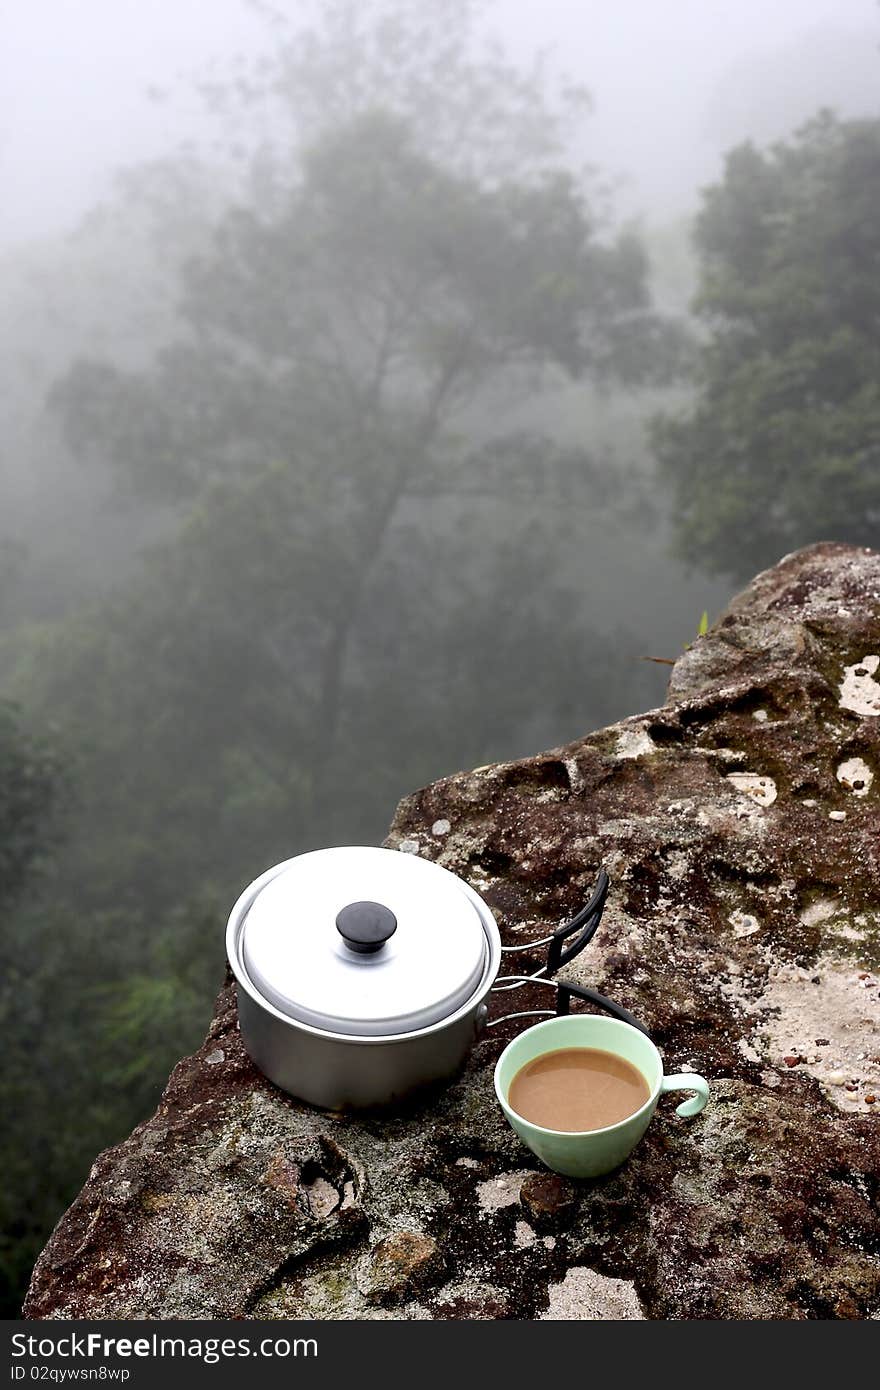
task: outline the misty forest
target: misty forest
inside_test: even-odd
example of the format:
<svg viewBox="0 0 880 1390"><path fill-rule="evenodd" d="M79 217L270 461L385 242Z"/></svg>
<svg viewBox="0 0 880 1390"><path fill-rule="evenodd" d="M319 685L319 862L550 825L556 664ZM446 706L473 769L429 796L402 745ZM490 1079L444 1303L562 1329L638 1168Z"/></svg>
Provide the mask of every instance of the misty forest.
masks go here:
<svg viewBox="0 0 880 1390"><path fill-rule="evenodd" d="M153 1110L171 1065L200 1042L222 977L224 920L242 887L269 865L316 846L381 842L400 796L453 770L530 754L662 701L669 664L742 583L795 547L820 539L876 543L880 506L880 109L796 108L783 132L731 141L679 216L625 215L613 167L601 167L589 142L594 74L509 54L503 14L466 0L327 0L310 7L259 8L265 45L192 76L200 139L119 167L66 231L5 242L0 250L3 422L0 477L0 890L4 960L0 1275L7 1314L15 1314L34 1259L95 1156Z"/></svg>

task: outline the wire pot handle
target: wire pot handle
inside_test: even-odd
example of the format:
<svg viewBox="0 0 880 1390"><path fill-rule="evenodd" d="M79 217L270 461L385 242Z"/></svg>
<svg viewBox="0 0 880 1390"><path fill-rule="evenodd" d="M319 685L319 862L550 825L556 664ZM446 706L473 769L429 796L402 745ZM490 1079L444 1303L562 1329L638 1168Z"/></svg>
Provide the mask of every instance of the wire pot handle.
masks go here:
<svg viewBox="0 0 880 1390"><path fill-rule="evenodd" d="M591 1003L618 1019L630 1025L650 1038L650 1033L646 1026L622 1006L591 988L566 982L558 982L557 987L556 1016L561 1017L569 1015L571 998L576 997Z"/></svg>
<svg viewBox="0 0 880 1390"><path fill-rule="evenodd" d="M600 923L610 885L609 877L604 868L600 868L590 900L571 921L554 932L547 954L547 974L552 975L562 966L579 954L593 937ZM581 928L581 934L563 950L564 941Z"/></svg>
<svg viewBox="0 0 880 1390"><path fill-rule="evenodd" d="M609 877L604 868L600 869L589 900L576 916L549 935L536 941L519 943L500 947L503 953L533 950L543 945L548 945L546 964L535 975L550 975L580 953L592 938L600 924L610 885ZM565 940L580 929L580 935L563 949Z"/></svg>
<svg viewBox="0 0 880 1390"><path fill-rule="evenodd" d="M521 1011L508 1014L485 1023L487 1029L517 1018L544 1016L562 1017L569 1015L572 996L590 1003L635 1028L650 1038L650 1033L645 1025L621 1005L598 992L587 987L571 983L526 976L506 978L519 980L523 983L545 985L557 990L556 1008Z"/></svg>

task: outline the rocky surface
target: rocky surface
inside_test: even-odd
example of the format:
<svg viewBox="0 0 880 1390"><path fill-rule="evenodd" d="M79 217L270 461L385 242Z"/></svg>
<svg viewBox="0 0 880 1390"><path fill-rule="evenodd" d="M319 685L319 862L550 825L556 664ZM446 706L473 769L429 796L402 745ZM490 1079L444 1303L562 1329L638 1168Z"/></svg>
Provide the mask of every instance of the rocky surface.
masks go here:
<svg viewBox="0 0 880 1390"><path fill-rule="evenodd" d="M315 1112L278 1092L257 1074L240 1047L232 991L223 989L205 1046L175 1069L156 1115L97 1160L84 1190L59 1224L36 1268L24 1312L30 1317L558 1318L864 1318L880 1313L880 1041L876 1029L880 991L880 824L877 774L880 743L880 554L826 543L794 555L759 577L675 664L666 706L534 758L456 775L411 795L399 809L387 844L437 860L470 881L494 907L506 942L537 940L575 911L601 863L614 884L601 929L569 975L616 997L648 1023L671 1068L700 1070L712 1080L714 1100L697 1120L680 1121L664 1101L646 1137L622 1170L596 1182L552 1180L509 1130L494 1100L491 1077L495 1057L518 1024L488 1029L459 1079L390 1115L350 1116ZM546 989L496 996L492 1011L546 1007Z"/></svg>

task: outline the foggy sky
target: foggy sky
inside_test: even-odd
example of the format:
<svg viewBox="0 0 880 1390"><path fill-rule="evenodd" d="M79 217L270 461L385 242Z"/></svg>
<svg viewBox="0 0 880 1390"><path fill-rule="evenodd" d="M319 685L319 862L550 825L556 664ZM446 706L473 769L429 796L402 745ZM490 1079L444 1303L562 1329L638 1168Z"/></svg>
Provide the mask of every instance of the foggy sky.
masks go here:
<svg viewBox="0 0 880 1390"><path fill-rule="evenodd" d="M696 188L718 175L721 150L750 134L761 140L784 135L824 103L852 115L880 108L880 11L875 0L551 0L496 0L494 25L514 52L527 56L540 46L556 51L569 72L590 87L597 107L587 133L588 157L607 171L627 177L618 201L621 210L666 219L694 206ZM266 32L243 0L3 0L0 4L0 166L4 208L0 236L5 243L61 231L100 196L111 168L170 148L204 128L197 97L187 92L186 77L223 55L257 51L266 44ZM161 104L148 96L150 86L174 92ZM302 6L286 0L292 14Z"/></svg>

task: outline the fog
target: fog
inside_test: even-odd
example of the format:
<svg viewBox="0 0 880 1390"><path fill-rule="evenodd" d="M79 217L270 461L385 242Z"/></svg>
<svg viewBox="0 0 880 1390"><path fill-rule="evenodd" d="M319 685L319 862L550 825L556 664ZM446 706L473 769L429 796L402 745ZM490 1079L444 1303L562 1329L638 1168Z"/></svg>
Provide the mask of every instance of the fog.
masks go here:
<svg viewBox="0 0 880 1390"><path fill-rule="evenodd" d="M527 61L540 49L554 54L592 93L595 113L589 127L588 156L623 181L621 209L664 218L691 211L696 188L717 174L722 150L745 138L778 138L825 104L847 114L869 114L875 103L880 17L874 0L743 0L734 6L718 0L675 0L667 6L648 1L497 0L490 13L490 27ZM58 232L71 224L104 190L109 170L206 134L201 106L188 87L188 79L232 54L262 52L267 40L258 12L243 0L159 0L146 7L133 0L33 0L27 5L3 4L0 73L4 215L0 236L6 243ZM279 7L290 15L310 8L289 2Z"/></svg>
<svg viewBox="0 0 880 1390"><path fill-rule="evenodd" d="M321 844L381 842L400 796L460 768L535 754L662 702L670 667L751 577L792 549L824 538L874 545L880 520L880 86L880 8L871 0L510 1L320 0L308 5L156 0L6 0L0 23L0 393L0 945L10 968L0 983L0 1024L9 1043L0 1106L15 1121L2 1145L0 1299L14 1314L36 1254L100 1148L118 1140L154 1106L170 1066L201 1038L223 970L222 922L240 888L270 864Z"/></svg>

